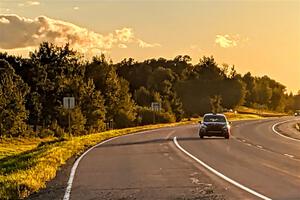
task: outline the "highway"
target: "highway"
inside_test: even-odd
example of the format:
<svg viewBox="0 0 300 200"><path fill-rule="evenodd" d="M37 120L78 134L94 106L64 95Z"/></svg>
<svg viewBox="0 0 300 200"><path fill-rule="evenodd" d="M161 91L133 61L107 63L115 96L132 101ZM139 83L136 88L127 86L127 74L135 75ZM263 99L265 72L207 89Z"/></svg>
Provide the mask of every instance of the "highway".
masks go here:
<svg viewBox="0 0 300 200"><path fill-rule="evenodd" d="M257 199L300 200L300 141L292 140L281 135L285 130L284 123L274 127L274 124L295 119L291 117L257 120L237 121L232 124L232 136L229 140L215 137L200 139L198 135L198 125L189 125L177 127L160 129L116 138L97 146L84 155L78 163L77 168L73 167L73 179L69 179L68 188L65 194L65 200L104 199L214 199ZM216 172L207 169L203 164L211 168Z"/></svg>

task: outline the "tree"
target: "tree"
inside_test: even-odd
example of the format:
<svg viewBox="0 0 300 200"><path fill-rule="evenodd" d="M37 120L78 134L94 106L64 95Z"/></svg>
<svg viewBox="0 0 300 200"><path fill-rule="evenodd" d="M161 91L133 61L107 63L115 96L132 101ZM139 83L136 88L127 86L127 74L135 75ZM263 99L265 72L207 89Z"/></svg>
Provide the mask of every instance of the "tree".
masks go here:
<svg viewBox="0 0 300 200"><path fill-rule="evenodd" d="M106 119L115 121L116 127L124 127L131 126L135 119L136 113L135 109L135 105L130 92L128 82L124 79L120 78L117 74L114 66L106 60L105 56L101 54L101 57L94 57L92 62L87 65L85 75L85 79L91 79L94 81L96 90L101 91L104 97L104 104L106 108Z"/></svg>
<svg viewBox="0 0 300 200"><path fill-rule="evenodd" d="M80 100L81 104L81 108L84 116L85 116L86 120L86 124L85 125L86 129L90 131L91 132L104 130L105 128L105 122L104 124L105 118L105 114L106 112L104 104L104 99L100 91L96 90L93 81L92 82L91 78L85 86L85 88L82 92L82 95Z"/></svg>
<svg viewBox="0 0 300 200"><path fill-rule="evenodd" d="M153 101L153 97L150 91L146 89L146 88L142 86L143 87L141 87L137 90L136 90L134 94L135 94L134 97L137 104L144 107L149 107Z"/></svg>
<svg viewBox="0 0 300 200"><path fill-rule="evenodd" d="M255 80L253 76L252 76L250 72L246 73L242 78L242 80L246 85L245 101L245 105L249 107L250 106L255 102L254 89L255 84Z"/></svg>
<svg viewBox="0 0 300 200"><path fill-rule="evenodd" d="M28 86L23 82L20 76L16 75L15 71L6 60L0 60L0 136L17 136L22 135L27 128L26 122L28 113L25 107L25 96L28 94L29 90Z"/></svg>
<svg viewBox="0 0 300 200"><path fill-rule="evenodd" d="M190 76L195 78L198 79L211 81L214 80L221 80L224 78L224 74L223 74L221 69L220 69L212 56L210 57L206 57L204 56L194 68Z"/></svg>
<svg viewBox="0 0 300 200"><path fill-rule="evenodd" d="M219 113L223 111L223 109L221 105L222 99L222 97L220 95L216 95L211 97L210 98L211 111L214 113Z"/></svg>
<svg viewBox="0 0 300 200"><path fill-rule="evenodd" d="M137 115L136 106L129 91L129 83L124 79L120 78L120 82L121 88L119 96L119 101L117 105L117 108L115 108L117 111L116 115L114 117L116 123L116 127L119 128L129 127L134 125L133 123L135 120Z"/></svg>
<svg viewBox="0 0 300 200"><path fill-rule="evenodd" d="M42 107L41 116L36 114L32 116L33 120L37 122L44 127L51 125L53 121L57 121L57 119L62 103L63 94L58 95L58 91L60 88L62 83L66 82L74 77L77 77L76 81L83 78L84 73L84 68L80 61L80 57L78 53L70 49L68 44L62 47L56 46L50 43L45 42L40 45L39 49L34 52L30 53L31 67L30 71L32 79L30 84L31 88L31 91L36 93L39 95L35 95L34 99L29 98L29 107L33 107L37 108ZM68 94L72 96L74 94Z"/></svg>

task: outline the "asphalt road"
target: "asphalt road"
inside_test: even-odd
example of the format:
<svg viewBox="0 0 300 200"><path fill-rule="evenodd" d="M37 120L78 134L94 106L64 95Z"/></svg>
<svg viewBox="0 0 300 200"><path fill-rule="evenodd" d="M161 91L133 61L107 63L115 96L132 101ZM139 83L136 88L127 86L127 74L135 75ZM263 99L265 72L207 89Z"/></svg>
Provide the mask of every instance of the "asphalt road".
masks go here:
<svg viewBox="0 0 300 200"><path fill-rule="evenodd" d="M179 145L185 150L223 175L254 191L271 199L300 200L300 141L292 141L277 134L271 129L275 123L286 120L291 118L233 122L233 136L228 140L214 137L201 140L198 135L198 125L192 125L172 128L168 128L117 138L95 148L85 155L79 164L74 178L70 195L70 199L74 200L97 199L260 199L260 198L231 184L208 170L181 151L174 143L173 139L176 135Z"/></svg>

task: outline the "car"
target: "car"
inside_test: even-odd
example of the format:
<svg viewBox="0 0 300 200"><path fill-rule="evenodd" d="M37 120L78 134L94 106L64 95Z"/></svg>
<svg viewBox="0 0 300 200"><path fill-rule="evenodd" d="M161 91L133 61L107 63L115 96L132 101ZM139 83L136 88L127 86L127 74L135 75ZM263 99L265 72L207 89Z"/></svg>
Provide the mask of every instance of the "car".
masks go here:
<svg viewBox="0 0 300 200"><path fill-rule="evenodd" d="M229 138L231 134L231 125L230 127L231 122L229 122L224 114L220 114L208 113L209 114L205 114L203 118L203 122L199 121L200 124L199 135L202 140L204 137L205 136L221 136L227 139L229 139Z"/></svg>
<svg viewBox="0 0 300 200"><path fill-rule="evenodd" d="M294 116L300 116L300 110L296 110L294 114Z"/></svg>

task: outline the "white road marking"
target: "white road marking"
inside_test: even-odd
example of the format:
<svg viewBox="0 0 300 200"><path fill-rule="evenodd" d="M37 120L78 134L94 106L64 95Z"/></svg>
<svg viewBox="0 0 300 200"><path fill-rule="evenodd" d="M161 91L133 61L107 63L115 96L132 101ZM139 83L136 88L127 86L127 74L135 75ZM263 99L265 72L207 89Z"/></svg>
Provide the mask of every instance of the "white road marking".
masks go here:
<svg viewBox="0 0 300 200"><path fill-rule="evenodd" d="M99 143L94 146L90 148L86 151L77 159L72 168L71 171L68 182L67 183L67 188L66 188L63 200L69 200L72 188L73 181L75 176L76 170L79 164L79 163L86 154L93 149L103 144L118 138L120 137L124 137L129 136L141 134L151 132L157 131L157 129L153 129L153 130L144 131L131 134L118 136L116 137L111 138L104 141L100 143ZM166 127L169 128L174 128L172 127Z"/></svg>
<svg viewBox="0 0 300 200"><path fill-rule="evenodd" d="M173 141L177 147L178 148L187 155L197 162L210 171L216 175L220 177L225 180L241 189L250 193L262 199L267 200L272 200L272 199L261 194L239 183L221 173L211 167L193 155L187 151L182 147L178 144L176 136L175 138L174 136Z"/></svg>
<svg viewBox="0 0 300 200"><path fill-rule="evenodd" d="M279 122L273 125L272 128L273 132L274 132L280 136L281 136L287 139L300 142L300 140L298 139L297 139L290 137L284 135L275 130L275 127L281 124L291 121L296 121L300 119L291 119L293 120L288 120L281 122Z"/></svg>
<svg viewBox="0 0 300 200"><path fill-rule="evenodd" d="M294 158L294 156L289 154L283 154L286 156L292 158Z"/></svg>

